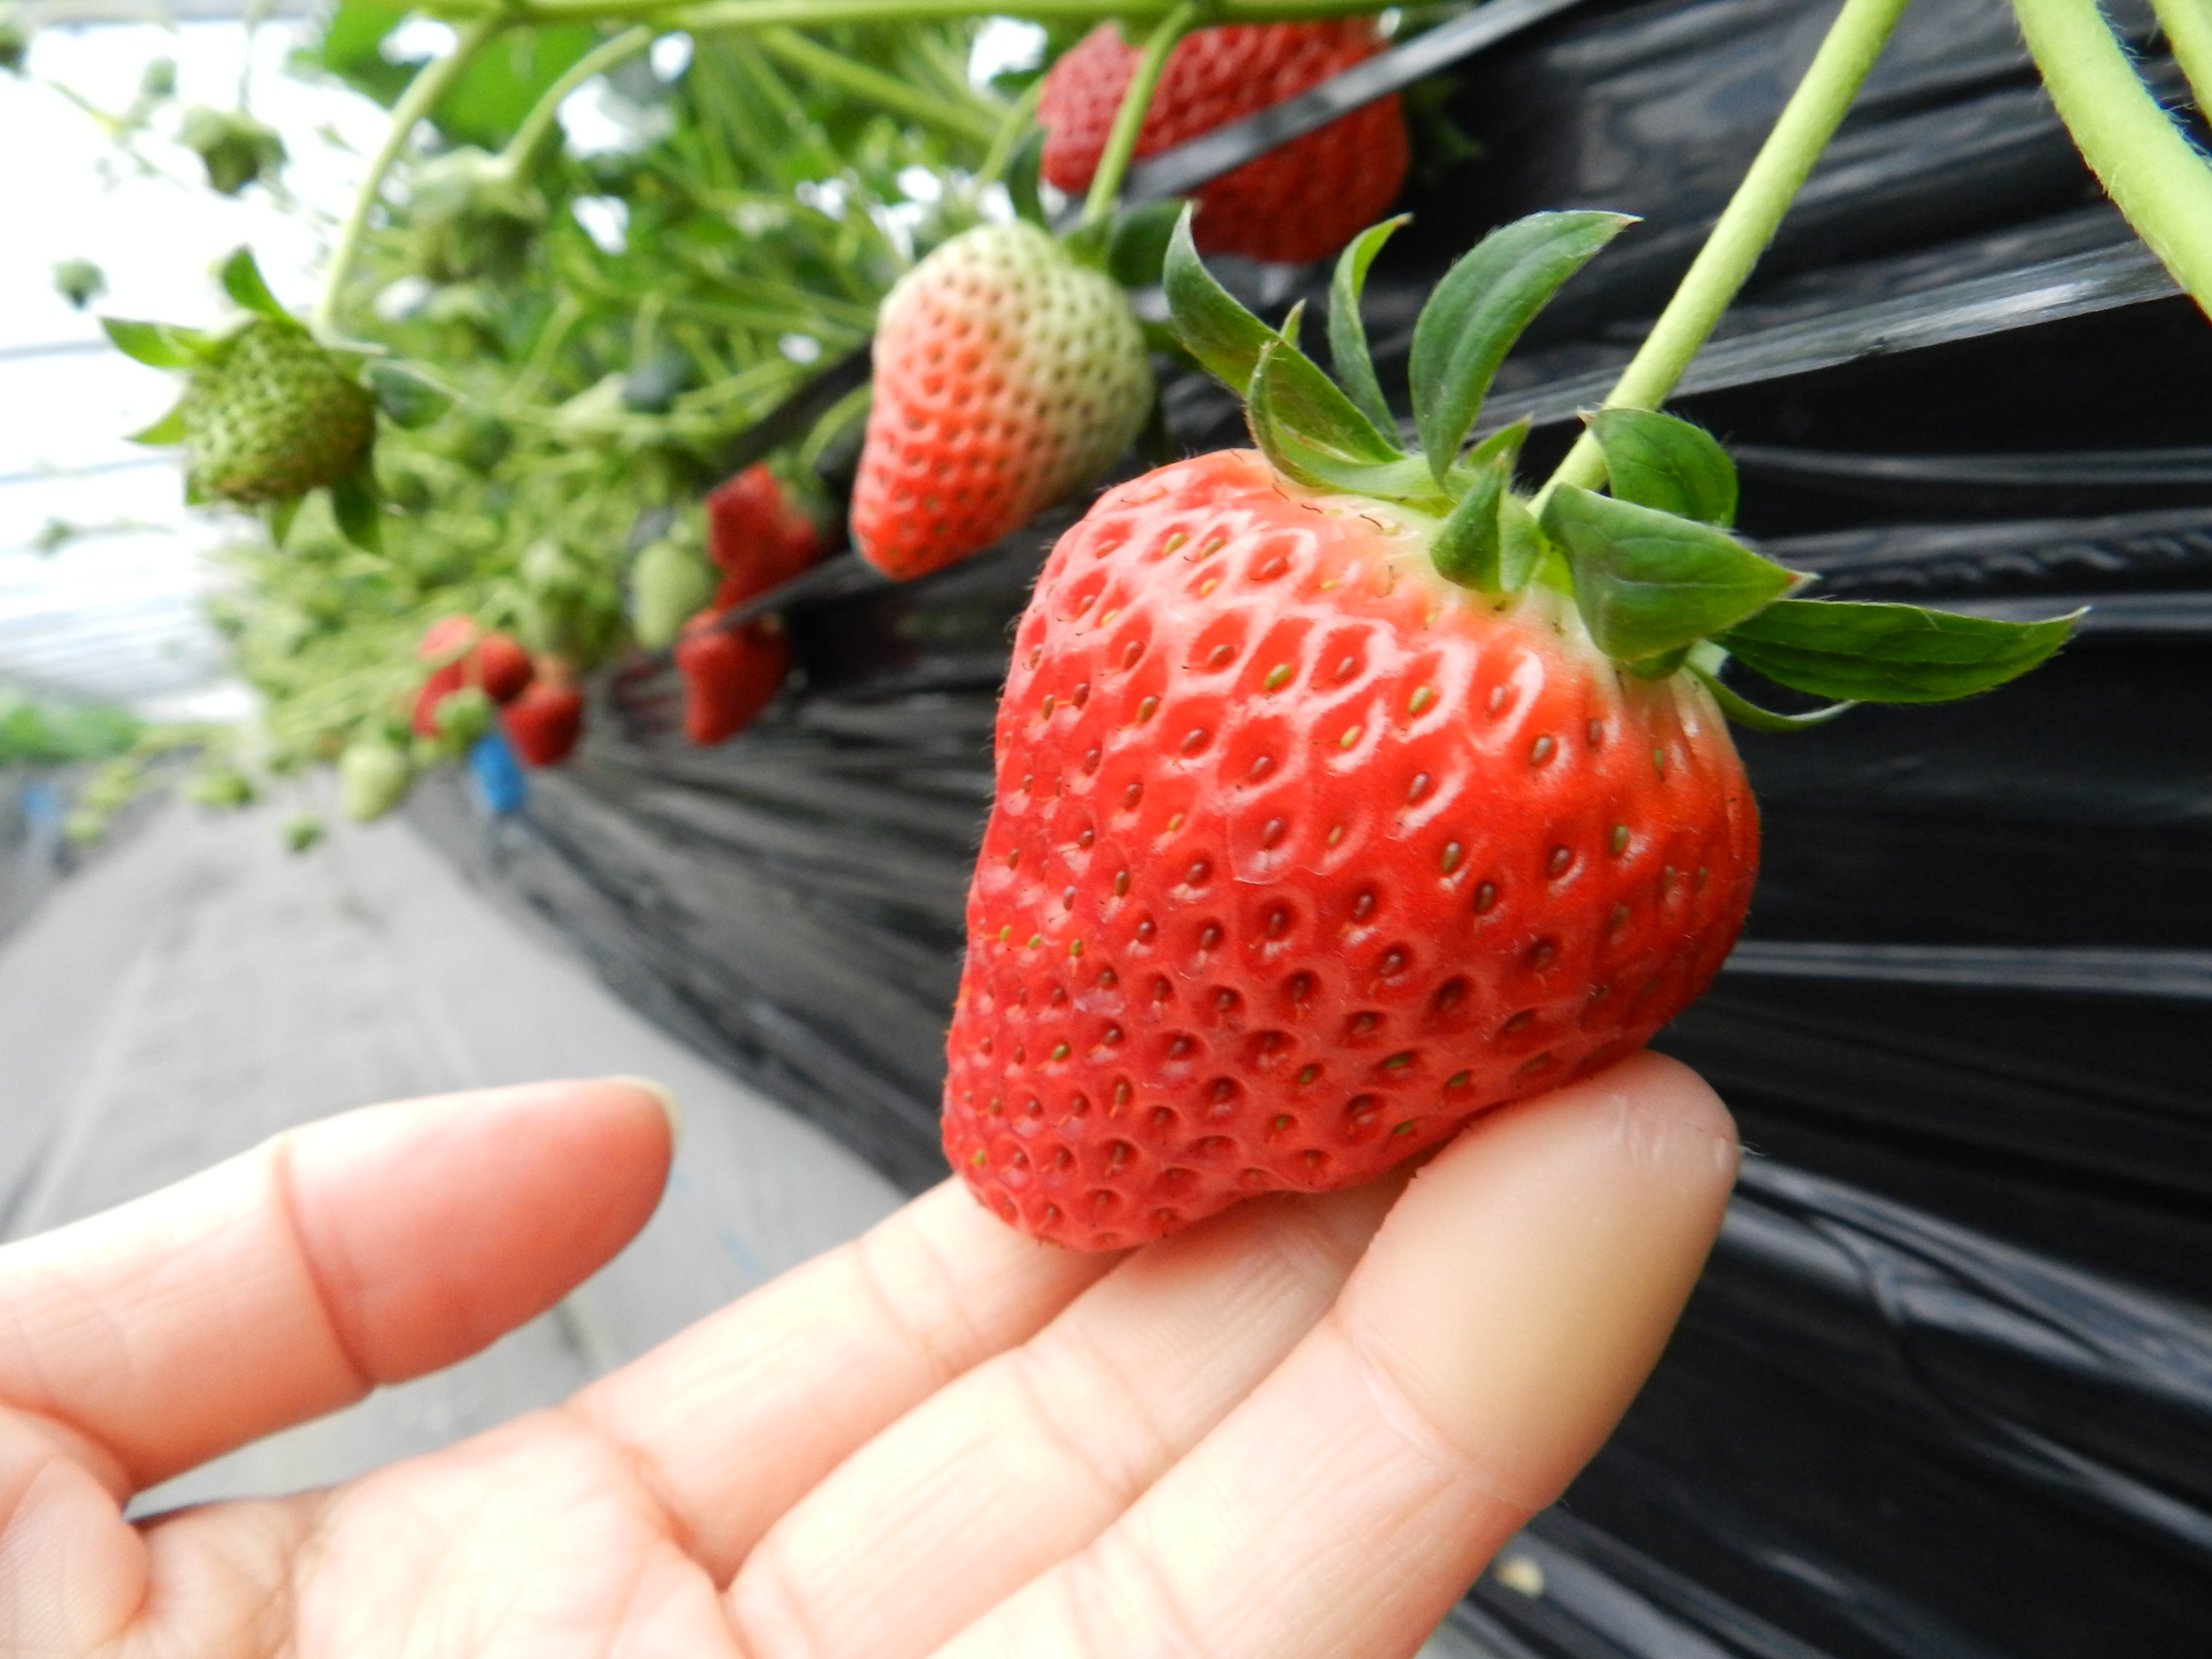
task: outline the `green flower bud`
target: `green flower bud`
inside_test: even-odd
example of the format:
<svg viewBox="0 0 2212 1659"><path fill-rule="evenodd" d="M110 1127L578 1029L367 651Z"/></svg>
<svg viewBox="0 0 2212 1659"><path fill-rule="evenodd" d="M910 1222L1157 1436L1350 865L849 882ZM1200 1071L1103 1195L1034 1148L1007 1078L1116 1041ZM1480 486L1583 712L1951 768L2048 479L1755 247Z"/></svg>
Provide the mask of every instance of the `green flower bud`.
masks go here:
<svg viewBox="0 0 2212 1659"><path fill-rule="evenodd" d="M288 159L283 142L275 130L242 112L197 106L185 112L179 131L179 142L201 156L211 187L223 195L236 196L249 184L273 177Z"/></svg>

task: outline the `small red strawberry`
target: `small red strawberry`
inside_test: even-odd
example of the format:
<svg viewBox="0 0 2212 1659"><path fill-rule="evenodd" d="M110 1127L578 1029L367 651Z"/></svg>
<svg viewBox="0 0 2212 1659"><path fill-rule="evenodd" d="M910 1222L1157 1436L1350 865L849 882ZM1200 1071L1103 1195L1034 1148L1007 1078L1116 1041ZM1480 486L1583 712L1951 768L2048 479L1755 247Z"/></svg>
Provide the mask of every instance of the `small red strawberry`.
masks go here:
<svg viewBox="0 0 2212 1659"><path fill-rule="evenodd" d="M673 651L685 687L684 722L687 737L696 745L711 746L725 741L748 727L773 701L790 668L788 641L777 617L763 617L728 629L718 626L720 612L710 611L691 619Z"/></svg>
<svg viewBox="0 0 2212 1659"><path fill-rule="evenodd" d="M494 630L484 635L473 654L474 671L478 683L495 704L506 705L518 698L532 681L535 671L528 654L513 635Z"/></svg>
<svg viewBox="0 0 2212 1659"><path fill-rule="evenodd" d="M1596 417L1614 495L1559 487L1534 511L1509 489L1518 427L1460 457L1495 366L1534 310L1623 222L1611 215L1560 213L1506 226L1450 270L1415 331L1411 381L1425 453L1405 451L1379 398L1356 319L1331 318L1343 389L1211 283L1181 227L1168 256L1168 292L1183 340L1211 370L1247 391L1257 452L1206 454L1111 489L1053 551L1021 623L997 723L997 796L970 890L966 966L949 1038L944 1144L973 1191L1006 1220L1036 1235L1090 1249L1141 1243L1261 1190L1320 1190L1362 1182L1445 1138L1475 1112L1569 1083L1637 1048L1700 993L1733 947L1757 873L1757 813L1723 715L1782 725L1717 680L1723 655L1819 696L1917 702L1968 694L2021 672L2057 648L2070 623L2000 624L1904 607L1790 599L1802 580L1729 537L1735 469L1711 437L1668 416L1619 409ZM1382 228L1348 251L1338 291L1352 299Z"/></svg>
<svg viewBox="0 0 2212 1659"><path fill-rule="evenodd" d="M511 702L530 682L534 671L526 653L512 636L500 632L480 633L473 619L457 616L441 619L426 629L416 649L416 657L434 665L419 691L411 714L411 728L420 735L433 738L441 736L439 709L447 698L468 686L479 687L495 705Z"/></svg>
<svg viewBox="0 0 2212 1659"><path fill-rule="evenodd" d="M902 277L883 303L874 346L874 392L852 507L853 542L864 558L895 580L913 580L980 550L1105 470L1133 441L1152 405L1152 386L1141 330L1122 290L1108 275L1079 263L1061 243L1027 222L977 227L944 243Z"/></svg>
<svg viewBox="0 0 2212 1659"><path fill-rule="evenodd" d="M1195 238L1200 250L1298 264L1330 257L1390 207L1402 185L1411 155L1404 119L1395 94L1370 103L1199 188ZM1140 160L1284 101L1384 49L1370 19L1346 18L1314 22L1223 26L1194 31L1174 48L1149 106L1135 152ZM1037 118L1048 134L1042 173L1050 183L1070 194L1087 190L1142 51L1123 40L1118 26L1103 23L1058 61L1047 76Z"/></svg>
<svg viewBox="0 0 2212 1659"><path fill-rule="evenodd" d="M717 487L706 499L708 556L723 574L712 608L727 610L795 577L814 562L823 549L823 537L811 515L789 498L778 477L764 465L754 465Z"/></svg>
<svg viewBox="0 0 2212 1659"><path fill-rule="evenodd" d="M502 710L501 719L511 743L524 762L536 769L557 765L568 758L581 736L585 708L583 695L572 685L567 664L549 656L539 662L536 676L527 688Z"/></svg>

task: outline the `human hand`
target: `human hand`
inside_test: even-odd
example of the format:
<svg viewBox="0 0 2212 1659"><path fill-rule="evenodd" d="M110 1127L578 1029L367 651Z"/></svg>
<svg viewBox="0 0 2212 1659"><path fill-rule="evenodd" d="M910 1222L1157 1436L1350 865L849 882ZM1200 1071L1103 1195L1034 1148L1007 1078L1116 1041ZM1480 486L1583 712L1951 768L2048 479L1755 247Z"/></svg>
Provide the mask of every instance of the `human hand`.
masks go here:
<svg viewBox="0 0 2212 1659"><path fill-rule="evenodd" d="M460 1358L540 1311L614 1253L650 1214L665 1176L671 1137L651 1096L621 1082L546 1085L370 1109L306 1127L146 1200L0 1251L0 1652L28 1656L1188 1656L1190 1659L1343 1659L1411 1653L1495 1550L1595 1451L1655 1359L1718 1226L1737 1152L1726 1112L1686 1069L1644 1054L1571 1088L1486 1115L1413 1175L1318 1198L1263 1197L1132 1255L1085 1257L1017 1236L949 1182L850 1244L772 1282L556 1408L326 1491L123 1521L130 1496L237 1445Z"/></svg>

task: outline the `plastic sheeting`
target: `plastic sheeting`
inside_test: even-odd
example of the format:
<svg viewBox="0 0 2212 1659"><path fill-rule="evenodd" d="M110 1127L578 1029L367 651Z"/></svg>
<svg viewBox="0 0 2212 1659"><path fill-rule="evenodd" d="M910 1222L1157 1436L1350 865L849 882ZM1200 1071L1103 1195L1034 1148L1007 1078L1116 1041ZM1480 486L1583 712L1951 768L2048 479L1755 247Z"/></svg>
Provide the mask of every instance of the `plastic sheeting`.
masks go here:
<svg viewBox="0 0 2212 1659"><path fill-rule="evenodd" d="M1819 1659L2201 1656L2212 1650L2212 331L2096 195L2035 84L2001 0L1918 0L1845 133L1676 405L1727 436L1743 460L1745 530L1837 592L2038 615L2094 602L2080 644L1996 696L1929 710L1861 710L1809 737L1739 737L1767 816L1766 863L1748 937L1721 982L1660 1040L1716 1079L1756 1153L1683 1329L1619 1435L1567 1497L1506 1551L1454 1618L1468 1644L1503 1657ZM989 727L1011 622L1057 526L1048 522L967 565L900 589L833 561L787 610L803 678L752 733L710 752L666 738L669 677L643 662L610 679L585 753L509 819L484 819L458 782L418 796L417 815L483 878L549 916L655 1017L820 1120L910 1188L939 1176L933 1119L969 862L989 793ZM1459 69L1455 107L1489 159L1432 187L1376 273L1370 321L1389 377L1426 284L1490 223L1537 207L1609 206L1646 218L1577 281L1504 375L1489 417L1538 416L1532 465L1557 453L1628 351L1764 131L1833 9L1793 0L1697 0L1624 8L1586 3ZM1237 441L1237 411L1210 386L1170 387L1173 430L1187 447ZM2175 86L2140 8L2119 13L2159 86Z"/></svg>

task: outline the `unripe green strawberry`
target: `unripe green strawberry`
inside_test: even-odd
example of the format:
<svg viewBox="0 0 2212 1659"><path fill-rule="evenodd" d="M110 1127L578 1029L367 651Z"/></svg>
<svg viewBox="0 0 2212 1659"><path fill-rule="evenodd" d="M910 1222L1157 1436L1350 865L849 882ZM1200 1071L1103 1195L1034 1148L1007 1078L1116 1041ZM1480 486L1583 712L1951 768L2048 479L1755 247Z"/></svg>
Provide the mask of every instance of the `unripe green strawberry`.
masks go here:
<svg viewBox="0 0 2212 1659"><path fill-rule="evenodd" d="M548 215L544 198L504 160L473 148L461 148L422 163L412 174L408 214L410 264L417 274L439 283L512 276L519 270Z"/></svg>
<svg viewBox="0 0 2212 1659"><path fill-rule="evenodd" d="M32 33L20 5L8 0L8 3L0 3L0 70L21 75L28 54Z"/></svg>
<svg viewBox="0 0 2212 1659"><path fill-rule="evenodd" d="M210 187L226 196L236 196L250 183L274 178L288 159L281 137L275 130L240 111L225 111L201 105L185 112L179 134L180 143L201 156Z"/></svg>
<svg viewBox="0 0 2212 1659"><path fill-rule="evenodd" d="M897 283L881 309L874 346L874 393L852 507L853 541L863 557L895 579L911 580L978 551L1103 471L1127 448L1145 422L1154 393L1142 333L1125 295L1108 275L1084 265L1044 231L1021 222L975 228L940 246Z"/></svg>
<svg viewBox="0 0 2212 1659"><path fill-rule="evenodd" d="M366 823L385 816L404 799L412 780L411 768L404 749L381 732L360 736L347 745L338 760L340 809L353 822Z"/></svg>
<svg viewBox="0 0 2212 1659"><path fill-rule="evenodd" d="M612 573L598 559L556 538L545 538L532 544L524 554L520 571L524 590L523 633L532 652L560 658L578 669L599 663L617 641L623 627L620 592Z"/></svg>
<svg viewBox="0 0 2212 1659"><path fill-rule="evenodd" d="M311 489L350 478L359 471L374 440L374 398L305 328L281 319L252 315L219 345L213 361L192 368L179 411L188 453L188 484L195 498L217 497L244 504L295 499Z"/></svg>
<svg viewBox="0 0 2212 1659"><path fill-rule="evenodd" d="M714 595L716 580L705 557L690 537L674 531L653 541L639 553L630 575L632 631L640 643L652 650L672 645L686 620L702 609Z"/></svg>

